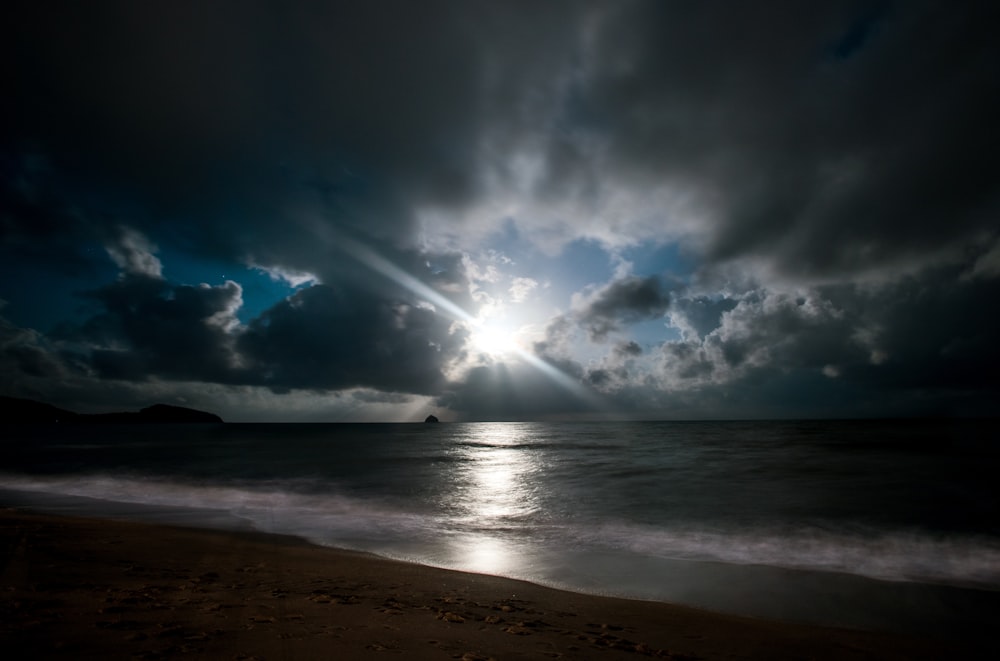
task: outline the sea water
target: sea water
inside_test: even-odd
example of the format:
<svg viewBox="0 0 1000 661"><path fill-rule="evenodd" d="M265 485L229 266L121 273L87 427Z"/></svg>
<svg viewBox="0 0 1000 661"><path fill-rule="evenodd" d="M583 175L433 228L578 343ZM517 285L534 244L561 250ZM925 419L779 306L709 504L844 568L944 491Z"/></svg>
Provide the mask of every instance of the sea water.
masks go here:
<svg viewBox="0 0 1000 661"><path fill-rule="evenodd" d="M270 424L90 426L7 426L0 428L0 503L74 514L115 516L220 528L241 528L297 535L319 544L364 551L434 566L513 577L577 591L683 603L715 610L858 627L965 636L1000 618L1000 428L994 421L756 421L752 422L624 422L380 424Z"/></svg>

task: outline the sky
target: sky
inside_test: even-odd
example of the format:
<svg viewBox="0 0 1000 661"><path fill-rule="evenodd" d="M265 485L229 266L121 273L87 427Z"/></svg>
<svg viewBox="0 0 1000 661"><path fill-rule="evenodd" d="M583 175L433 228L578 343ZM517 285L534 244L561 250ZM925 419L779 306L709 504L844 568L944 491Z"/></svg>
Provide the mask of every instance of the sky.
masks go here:
<svg viewBox="0 0 1000 661"><path fill-rule="evenodd" d="M1000 366L1000 50L990 3L970 2L456 1L95 2L10 2L0 32L3 97L0 116L0 394L41 400L82 412L132 409L160 402L214 411L230 421L417 421L432 413L444 420L700 419L996 415Z"/></svg>

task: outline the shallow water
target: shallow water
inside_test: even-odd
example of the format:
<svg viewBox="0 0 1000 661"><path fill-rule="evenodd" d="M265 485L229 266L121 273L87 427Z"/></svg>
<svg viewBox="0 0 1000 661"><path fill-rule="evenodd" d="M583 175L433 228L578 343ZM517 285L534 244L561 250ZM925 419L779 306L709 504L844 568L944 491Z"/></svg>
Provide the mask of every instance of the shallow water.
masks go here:
<svg viewBox="0 0 1000 661"><path fill-rule="evenodd" d="M511 576L576 590L686 603L721 610L867 627L951 631L1000 612L1000 490L993 479L1000 457L996 424L980 422L445 423L440 424L4 427L0 451L0 500L69 512L123 516L214 527L252 526L263 531L297 534L320 544L364 550L432 565Z"/></svg>

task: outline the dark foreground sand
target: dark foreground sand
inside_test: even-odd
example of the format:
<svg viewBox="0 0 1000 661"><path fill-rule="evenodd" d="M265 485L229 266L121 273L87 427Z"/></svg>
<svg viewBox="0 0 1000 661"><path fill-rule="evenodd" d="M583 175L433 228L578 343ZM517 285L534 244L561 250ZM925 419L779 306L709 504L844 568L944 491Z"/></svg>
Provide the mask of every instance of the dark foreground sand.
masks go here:
<svg viewBox="0 0 1000 661"><path fill-rule="evenodd" d="M581 595L502 578L448 571L317 547L289 537L185 529L115 521L55 517L5 509L0 512L0 654L3 658L144 659L585 659L985 659L985 651L967 648L964 643L833 629L720 615L672 605Z"/></svg>

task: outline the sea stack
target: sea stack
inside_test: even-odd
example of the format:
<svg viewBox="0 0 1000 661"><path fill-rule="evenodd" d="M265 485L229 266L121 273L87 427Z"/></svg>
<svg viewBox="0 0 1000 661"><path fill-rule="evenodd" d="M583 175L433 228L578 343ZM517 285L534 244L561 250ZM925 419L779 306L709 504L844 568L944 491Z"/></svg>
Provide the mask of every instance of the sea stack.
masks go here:
<svg viewBox="0 0 1000 661"><path fill-rule="evenodd" d="M438 423L439 419L435 416L432 414L427 416L424 421L426 423Z"/></svg>

